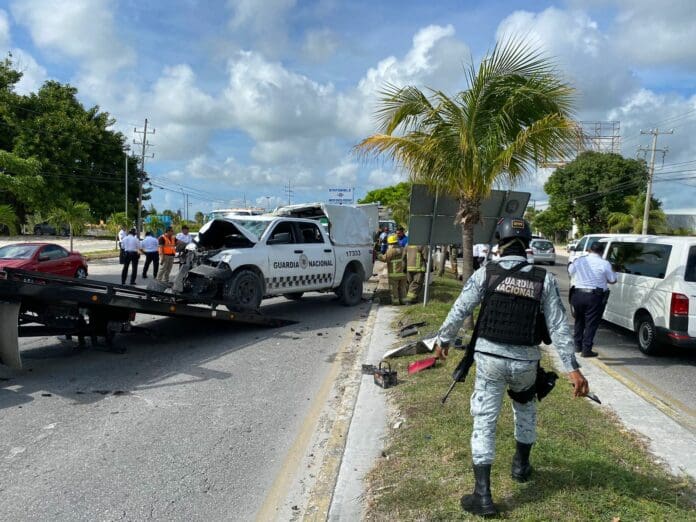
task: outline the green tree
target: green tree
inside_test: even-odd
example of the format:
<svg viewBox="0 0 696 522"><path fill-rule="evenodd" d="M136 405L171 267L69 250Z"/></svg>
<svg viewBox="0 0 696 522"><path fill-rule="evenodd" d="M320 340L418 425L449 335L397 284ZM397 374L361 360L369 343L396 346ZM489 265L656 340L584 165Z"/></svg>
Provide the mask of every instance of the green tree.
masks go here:
<svg viewBox="0 0 696 522"><path fill-rule="evenodd" d="M4 227L8 230L10 235L15 235L17 232L17 216L12 206L8 205L0 204L0 230Z"/></svg>
<svg viewBox="0 0 696 522"><path fill-rule="evenodd" d="M86 223L90 221L91 217L90 209L88 204L84 202L76 202L69 199L63 206L53 209L50 213L48 219L56 228L66 225L68 225L70 240L70 250L73 250L73 236L82 232Z"/></svg>
<svg viewBox="0 0 696 522"><path fill-rule="evenodd" d="M110 234L114 237L116 237L122 226L127 230L132 226L132 220L127 216L125 212L115 212L108 217L106 221L106 227Z"/></svg>
<svg viewBox="0 0 696 522"><path fill-rule="evenodd" d="M389 85L384 89L378 114L381 132L363 140L356 148L364 154L377 156L386 155L408 171L413 181L427 184L434 190L453 196L459 200L457 221L462 226L462 249L472 253L474 225L480 221L480 204L496 185L512 184L536 170L536 164L553 157L564 157L577 138L576 127L570 117L573 105L573 89L561 79L553 64L537 50L518 40L509 40L498 44L477 66L472 62L466 69L467 89L451 97L438 90L429 91L429 95L412 86L401 88ZM468 278L473 271L471 255L464 256L463 277Z"/></svg>
<svg viewBox="0 0 696 522"><path fill-rule="evenodd" d="M395 185L377 189L368 192L363 199L358 200L359 204L370 203L378 203L382 206L389 208L391 210L393 219L399 224L407 227L410 213L410 204L411 182L402 182Z"/></svg>
<svg viewBox="0 0 696 522"><path fill-rule="evenodd" d="M608 219L609 232L641 234L642 230L645 200L645 194L640 195L626 196L625 201L627 209L625 212L613 212L609 214ZM648 223L648 233L653 234L663 234L668 232L667 218L664 212L661 208L661 202L655 198L651 198L651 206Z"/></svg>
<svg viewBox="0 0 696 522"><path fill-rule="evenodd" d="M202 212L198 211L199 212L196 212L194 217L196 224L200 227L204 224L205 220L205 216Z"/></svg>
<svg viewBox="0 0 696 522"><path fill-rule="evenodd" d="M545 237L554 239L554 241L559 241L562 236L566 236L572 225L569 214L564 214L557 211L557 209L551 207L543 211L537 213L534 218L534 228L540 231Z"/></svg>
<svg viewBox="0 0 696 522"><path fill-rule="evenodd" d="M553 209L558 215L565 215L574 218L581 233L606 232L609 227L608 219L611 213L628 213L627 195L637 195L644 189L648 171L644 161L624 158L618 154L593 152L585 152L563 167L556 170L545 183L544 189L549 196L549 209Z"/></svg>

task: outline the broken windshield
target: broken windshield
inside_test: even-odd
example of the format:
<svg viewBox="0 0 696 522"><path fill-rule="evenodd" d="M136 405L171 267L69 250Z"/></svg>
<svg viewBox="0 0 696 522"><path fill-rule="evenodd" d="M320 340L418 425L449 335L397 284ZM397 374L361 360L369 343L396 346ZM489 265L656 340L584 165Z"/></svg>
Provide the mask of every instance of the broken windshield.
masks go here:
<svg viewBox="0 0 696 522"><path fill-rule="evenodd" d="M237 225L244 228L248 232L252 235L258 240L259 240L265 231L271 221L259 220L232 219L232 221Z"/></svg>

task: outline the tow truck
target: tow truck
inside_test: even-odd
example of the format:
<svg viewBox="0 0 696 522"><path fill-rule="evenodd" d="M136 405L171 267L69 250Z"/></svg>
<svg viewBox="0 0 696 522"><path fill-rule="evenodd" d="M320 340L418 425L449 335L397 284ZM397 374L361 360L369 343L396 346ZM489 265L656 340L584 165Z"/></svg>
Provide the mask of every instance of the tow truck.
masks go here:
<svg viewBox="0 0 696 522"><path fill-rule="evenodd" d="M221 306L225 303L212 299L204 299L197 295L194 302L179 294L85 279L75 279L16 269L6 268L0 274L0 363L15 369L22 369L18 338L42 336L76 336L82 346L88 337L94 345L102 337L106 345L112 347L116 334L131 331L133 322L137 313L161 316L239 323L271 327L279 327L295 323L288 320L266 316L257 311L229 310Z"/></svg>

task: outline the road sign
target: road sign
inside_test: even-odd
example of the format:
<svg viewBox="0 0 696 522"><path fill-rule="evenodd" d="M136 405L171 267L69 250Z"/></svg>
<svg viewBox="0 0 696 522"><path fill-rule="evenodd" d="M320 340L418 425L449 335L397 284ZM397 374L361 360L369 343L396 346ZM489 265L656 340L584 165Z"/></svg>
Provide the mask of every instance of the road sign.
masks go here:
<svg viewBox="0 0 696 522"><path fill-rule="evenodd" d="M329 197L326 203L343 205L344 204L354 204L354 187L336 187L328 189Z"/></svg>

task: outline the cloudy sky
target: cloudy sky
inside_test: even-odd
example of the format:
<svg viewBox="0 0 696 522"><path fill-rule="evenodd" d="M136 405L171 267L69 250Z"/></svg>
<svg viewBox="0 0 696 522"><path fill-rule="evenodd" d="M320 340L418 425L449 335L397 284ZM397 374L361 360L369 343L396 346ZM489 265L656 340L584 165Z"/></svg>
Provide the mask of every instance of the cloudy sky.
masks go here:
<svg viewBox="0 0 696 522"><path fill-rule="evenodd" d="M378 91L387 83L435 88L453 93L464 88L462 63L479 60L501 35L524 35L547 51L579 92L578 118L582 120L620 120L623 154L634 158L639 146L651 143L640 129L674 129L674 134L659 137L658 147L670 147L663 163L659 154L655 190L667 209L696 209L696 138L696 3L691 0L561 0L557 2L510 0L371 1L361 0L148 0L0 0L0 51L10 51L24 76L18 90L24 93L37 89L46 78L77 85L82 102L110 112L130 139L146 118L157 133L149 138L155 156L146 167L152 178L172 190L155 189L152 196L156 207L182 208L182 191L189 192L192 211L248 204L272 206L287 199L285 187L290 182L294 202L327 199L329 187L353 186L357 195L404 179L391 165L378 162L365 163L352 153L352 146L375 130L373 115ZM546 200L541 187L549 172L543 170L518 188L530 190L537 202Z"/></svg>

